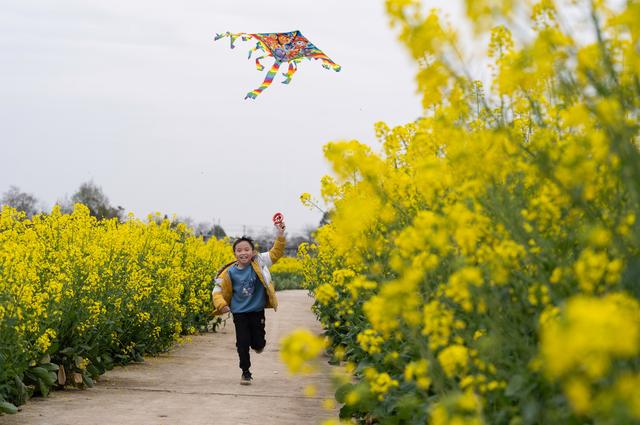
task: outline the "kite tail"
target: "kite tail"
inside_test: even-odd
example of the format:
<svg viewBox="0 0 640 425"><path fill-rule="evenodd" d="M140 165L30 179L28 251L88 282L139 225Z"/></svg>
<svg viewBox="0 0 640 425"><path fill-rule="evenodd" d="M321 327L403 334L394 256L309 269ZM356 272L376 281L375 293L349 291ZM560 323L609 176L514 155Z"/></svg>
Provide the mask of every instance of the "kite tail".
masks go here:
<svg viewBox="0 0 640 425"><path fill-rule="evenodd" d="M337 64L330 60L331 59L325 60L323 58L323 62L322 66L326 69L332 69L337 72L338 72L341 70L341 66Z"/></svg>
<svg viewBox="0 0 640 425"><path fill-rule="evenodd" d="M273 80L276 75L281 64L279 61L275 61L275 62L267 74L262 84L259 88L253 90L246 95L245 99L249 98L254 99L263 91L270 86Z"/></svg>
<svg viewBox="0 0 640 425"><path fill-rule="evenodd" d="M227 33L220 34L216 33L216 37L215 35L214 41L216 41L227 36L229 36L232 34L229 32L225 32Z"/></svg>
<svg viewBox="0 0 640 425"><path fill-rule="evenodd" d="M237 38L242 38L243 41L247 41L250 37L250 34L244 33L237 33L235 34L227 31L226 33L220 34L216 34L214 41L216 41L222 38L226 37L230 37L230 45L231 49L234 49L235 47L234 43Z"/></svg>
<svg viewBox="0 0 640 425"><path fill-rule="evenodd" d="M248 55L248 59L250 59L252 55L252 53L257 51L259 50L263 50L263 48L260 42L258 42L255 47L249 50Z"/></svg>
<svg viewBox="0 0 640 425"><path fill-rule="evenodd" d="M285 84L289 84L293 76L297 70L297 66L295 62L290 62L289 64L288 71L285 73L282 74L287 78L281 83Z"/></svg>
<svg viewBox="0 0 640 425"><path fill-rule="evenodd" d="M255 59L255 62L257 70L260 71L264 70L264 66L260 63L260 60L268 56L269 55L266 55L259 57Z"/></svg>
<svg viewBox="0 0 640 425"><path fill-rule="evenodd" d="M323 68L328 69L332 69L337 72L341 71L341 66L332 61L330 58L323 53L319 53L313 54L308 57L313 58L317 60L321 60L323 62L322 64Z"/></svg>

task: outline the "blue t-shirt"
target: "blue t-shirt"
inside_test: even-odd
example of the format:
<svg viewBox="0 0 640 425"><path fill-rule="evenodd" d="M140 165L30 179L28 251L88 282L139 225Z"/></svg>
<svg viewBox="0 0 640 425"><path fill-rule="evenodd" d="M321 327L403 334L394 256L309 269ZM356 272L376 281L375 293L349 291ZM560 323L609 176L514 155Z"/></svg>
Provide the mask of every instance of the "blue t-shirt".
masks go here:
<svg viewBox="0 0 640 425"><path fill-rule="evenodd" d="M243 313L263 310L266 303L266 295L264 287L258 277L252 266L248 265L241 270L237 265L233 265L229 270L229 275L232 283L233 291L230 308L232 313Z"/></svg>

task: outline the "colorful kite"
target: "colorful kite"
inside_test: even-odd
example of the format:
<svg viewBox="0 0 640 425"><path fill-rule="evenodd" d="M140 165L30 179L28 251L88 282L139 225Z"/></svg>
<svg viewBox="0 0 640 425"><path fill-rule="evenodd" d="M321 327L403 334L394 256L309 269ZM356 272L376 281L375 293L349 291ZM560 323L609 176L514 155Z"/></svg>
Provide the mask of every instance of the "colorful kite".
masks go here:
<svg viewBox="0 0 640 425"><path fill-rule="evenodd" d="M261 71L265 68L259 61L266 57L274 57L275 61L265 78L261 86L247 94L245 98L250 98L254 99L271 84L281 64L285 62L289 63L288 71L282 74L286 77L282 84L289 84L293 75L297 69L297 64L304 59L318 59L323 62L322 66L327 69L332 69L337 72L342 68L335 63L319 49L298 31L283 33L231 33L217 34L215 40L230 36L231 48L235 48L234 43L238 37L247 42L251 37L257 40L256 46L249 51L249 59L253 52L261 51L265 54L255 59L257 69Z"/></svg>

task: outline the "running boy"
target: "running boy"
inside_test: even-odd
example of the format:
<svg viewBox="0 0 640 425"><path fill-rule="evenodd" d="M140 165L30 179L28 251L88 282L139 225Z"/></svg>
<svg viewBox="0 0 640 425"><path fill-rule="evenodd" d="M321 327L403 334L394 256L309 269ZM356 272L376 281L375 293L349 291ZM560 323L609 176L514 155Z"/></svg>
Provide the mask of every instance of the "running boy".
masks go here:
<svg viewBox="0 0 640 425"><path fill-rule="evenodd" d="M222 314L230 311L233 315L236 335L236 345L240 361L239 365L242 370L241 385L251 385L252 376L250 370L250 347L260 354L266 345L265 334L265 308L277 309L277 300L269 269L283 255L285 244L284 231L285 227L284 222L276 223L277 237L270 251L262 253L256 253L253 240L244 236L234 242L233 247L236 261L224 266L216 278L212 295L216 314Z"/></svg>

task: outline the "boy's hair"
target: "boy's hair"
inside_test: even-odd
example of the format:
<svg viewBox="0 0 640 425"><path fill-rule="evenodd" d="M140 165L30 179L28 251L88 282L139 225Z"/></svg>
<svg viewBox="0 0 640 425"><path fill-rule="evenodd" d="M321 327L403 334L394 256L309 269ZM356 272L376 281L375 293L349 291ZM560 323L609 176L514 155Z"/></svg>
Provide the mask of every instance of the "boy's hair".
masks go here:
<svg viewBox="0 0 640 425"><path fill-rule="evenodd" d="M233 250L235 253L235 249L238 243L245 241L249 243L253 251L255 249L254 240L247 236L243 236L239 238L233 243Z"/></svg>

